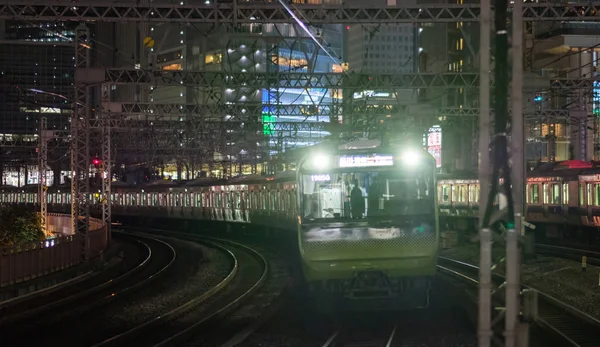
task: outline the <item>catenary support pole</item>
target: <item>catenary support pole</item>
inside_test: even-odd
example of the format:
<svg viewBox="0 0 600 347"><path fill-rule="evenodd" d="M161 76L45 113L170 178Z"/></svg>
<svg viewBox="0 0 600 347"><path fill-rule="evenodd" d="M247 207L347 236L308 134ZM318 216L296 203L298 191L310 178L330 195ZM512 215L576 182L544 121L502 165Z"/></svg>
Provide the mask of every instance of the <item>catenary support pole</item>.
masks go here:
<svg viewBox="0 0 600 347"><path fill-rule="evenodd" d="M506 252L506 301L505 324L505 337L506 347L512 347L517 345L518 320L520 308L519 301L520 284L519 263L519 249L518 240L523 231L525 184L524 129L523 106L522 98L523 94L523 24L522 9L523 5L521 1L515 1L513 6L512 31L512 91L511 97L512 105L511 136L512 186L515 221L514 228L509 228L507 235Z"/></svg>
<svg viewBox="0 0 600 347"><path fill-rule="evenodd" d="M481 224L484 215L489 193L491 172L489 142L490 144L490 58L491 8L490 0L481 0L480 45L480 89L479 104L480 108L479 123L479 156L480 204L479 211ZM480 284L479 291L478 336L478 347L490 347L491 334L491 229L480 227L480 269L479 280Z"/></svg>
<svg viewBox="0 0 600 347"><path fill-rule="evenodd" d="M47 122L46 116L41 118L38 154L38 177L39 191L38 198L40 206L40 213L41 219L40 223L44 234L46 237L50 236L48 227L47 194L47 155L48 151Z"/></svg>
<svg viewBox="0 0 600 347"><path fill-rule="evenodd" d="M83 23L76 28L75 37L75 88L72 117L70 126L71 136L71 203L72 233L80 235L82 261L89 261L89 165L89 151L90 131L89 124L91 111L90 104L91 87L86 82L84 77L79 81L77 75L81 75L77 69L85 70L89 68L91 63L90 50L91 39L89 30Z"/></svg>
<svg viewBox="0 0 600 347"><path fill-rule="evenodd" d="M111 227L112 220L111 211L111 183L112 179L111 168L111 115L109 106L110 100L110 84L102 84L101 123L101 129L102 147L101 151L102 155L101 162L101 183L102 194L101 198L102 214L102 219L103 223L106 227L107 235L107 242L110 243L112 238Z"/></svg>

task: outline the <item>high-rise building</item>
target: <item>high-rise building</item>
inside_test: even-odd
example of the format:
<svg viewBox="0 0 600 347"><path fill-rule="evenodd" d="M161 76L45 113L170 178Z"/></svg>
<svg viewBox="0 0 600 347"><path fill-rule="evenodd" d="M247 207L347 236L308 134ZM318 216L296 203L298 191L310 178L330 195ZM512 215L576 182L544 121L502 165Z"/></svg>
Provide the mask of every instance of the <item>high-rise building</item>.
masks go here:
<svg viewBox="0 0 600 347"><path fill-rule="evenodd" d="M600 141L598 137L598 120L600 105L598 97L599 90L598 85L595 81L590 88L580 88L567 91L556 88L544 89L533 95L526 95L525 111L541 111L542 117L528 118L526 124L526 159L531 162L557 161L570 159L597 160L600 156ZM595 23L561 22L559 23L534 23L535 37L530 34L526 38L526 65L539 75L546 78L569 78L578 79L595 78L598 73L600 55L599 42L596 34L600 26Z"/></svg>
<svg viewBox="0 0 600 347"><path fill-rule="evenodd" d="M2 174L2 184L21 185L37 182L36 151L41 116L46 118L48 130L68 131L72 105L74 61L74 48L69 41L74 33L70 24L36 23L13 21L0 21L0 135L2 142L7 148L0 148L2 152L0 167L5 168ZM66 154L66 146L51 153L58 155L57 164ZM60 173L60 168L55 164L52 169ZM53 181L51 173L49 181Z"/></svg>
<svg viewBox="0 0 600 347"><path fill-rule="evenodd" d="M73 88L73 80L74 50L72 45L69 41L73 35L73 30L60 24L33 24L10 21L0 22L3 26L0 49L0 112L2 116L0 122L0 132L6 136L10 134L34 138L39 132L39 118L43 116L47 118L49 129L66 130L68 126Z"/></svg>
<svg viewBox="0 0 600 347"><path fill-rule="evenodd" d="M474 90L437 88L437 89L420 90L419 103L430 105L435 111L438 120L435 125L439 125L443 134L442 139L442 166L445 171L462 170L469 170L477 167L477 157L478 119L474 117L448 117L436 110L445 109L478 108L478 91ZM445 73L476 72L478 64L479 44L479 22L455 22L453 23L420 23L418 31L419 73ZM417 4L422 5L480 3L476 0L417 0Z"/></svg>
<svg viewBox="0 0 600 347"><path fill-rule="evenodd" d="M216 137L211 142L214 153L202 153L204 162L212 160L225 163L237 162L241 164L231 168L232 172L224 172L226 168L201 168L217 175L232 175L241 172L263 172L274 171L272 156L290 149L314 144L329 133L323 131L283 130L278 126L277 122L327 122L338 117L331 105L339 102L339 97L329 89L319 88L278 88L264 89L211 87L202 89L185 86L179 87L158 87L151 92L150 101L157 103L171 103L213 105L215 114L202 114L202 122L225 122L220 134L213 133L209 134L189 133L189 137L182 140L188 143L195 137L210 135ZM163 25L150 27L150 31L157 42L155 50L158 67L167 70L192 70L240 73L268 73L283 80L287 72L341 72L342 55L341 24L308 29L319 44L298 25L286 24L250 24L231 28L215 28L200 25L184 26ZM321 48L326 47L327 53Z"/></svg>

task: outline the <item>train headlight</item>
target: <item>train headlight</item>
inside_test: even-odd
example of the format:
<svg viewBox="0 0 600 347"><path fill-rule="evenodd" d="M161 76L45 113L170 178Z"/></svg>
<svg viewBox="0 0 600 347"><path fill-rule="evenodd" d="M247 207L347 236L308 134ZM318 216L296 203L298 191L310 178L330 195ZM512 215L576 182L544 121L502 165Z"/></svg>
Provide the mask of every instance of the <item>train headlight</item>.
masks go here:
<svg viewBox="0 0 600 347"><path fill-rule="evenodd" d="M404 164L408 166L417 166L420 160L420 154L419 152L415 150L410 149L408 150L407 150L401 154L401 159L403 163Z"/></svg>
<svg viewBox="0 0 600 347"><path fill-rule="evenodd" d="M318 169L321 170L326 169L328 168L330 163L330 159L327 155L320 153L315 155L312 159L312 165L314 169Z"/></svg>

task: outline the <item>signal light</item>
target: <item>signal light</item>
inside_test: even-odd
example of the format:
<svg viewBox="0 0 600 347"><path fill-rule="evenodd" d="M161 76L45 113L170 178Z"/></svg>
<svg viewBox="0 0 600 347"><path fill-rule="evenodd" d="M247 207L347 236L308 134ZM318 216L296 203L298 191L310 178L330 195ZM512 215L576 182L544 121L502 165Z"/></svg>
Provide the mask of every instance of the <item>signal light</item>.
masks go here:
<svg viewBox="0 0 600 347"><path fill-rule="evenodd" d="M93 160L93 164L97 166L102 162L98 159L96 158L95 158Z"/></svg>

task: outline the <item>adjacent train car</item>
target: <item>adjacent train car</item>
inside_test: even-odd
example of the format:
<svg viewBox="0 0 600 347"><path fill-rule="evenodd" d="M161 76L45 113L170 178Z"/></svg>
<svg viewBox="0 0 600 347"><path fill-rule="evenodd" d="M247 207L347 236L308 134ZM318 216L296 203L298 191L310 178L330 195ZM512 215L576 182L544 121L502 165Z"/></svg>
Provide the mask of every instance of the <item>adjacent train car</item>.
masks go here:
<svg viewBox="0 0 600 347"><path fill-rule="evenodd" d="M423 149L409 148L399 148L363 147L357 144L326 153L313 153L299 161L297 173L298 211L298 237L304 273L312 291L326 303L336 300L369 299L368 305L376 303L390 307L424 307L428 305L430 281L436 270L439 236L435 190L435 159Z"/></svg>
<svg viewBox="0 0 600 347"><path fill-rule="evenodd" d="M527 222L537 225L536 235L545 238L573 239L578 242L596 242L600 237L597 229L600 225L600 167L588 162L573 160L544 164L535 170L528 172L527 176L525 197L527 206L526 217ZM440 222L446 229L461 230L474 230L477 224L479 197L479 181L475 176L469 177L453 177L443 178L438 181L438 197L440 208Z"/></svg>

